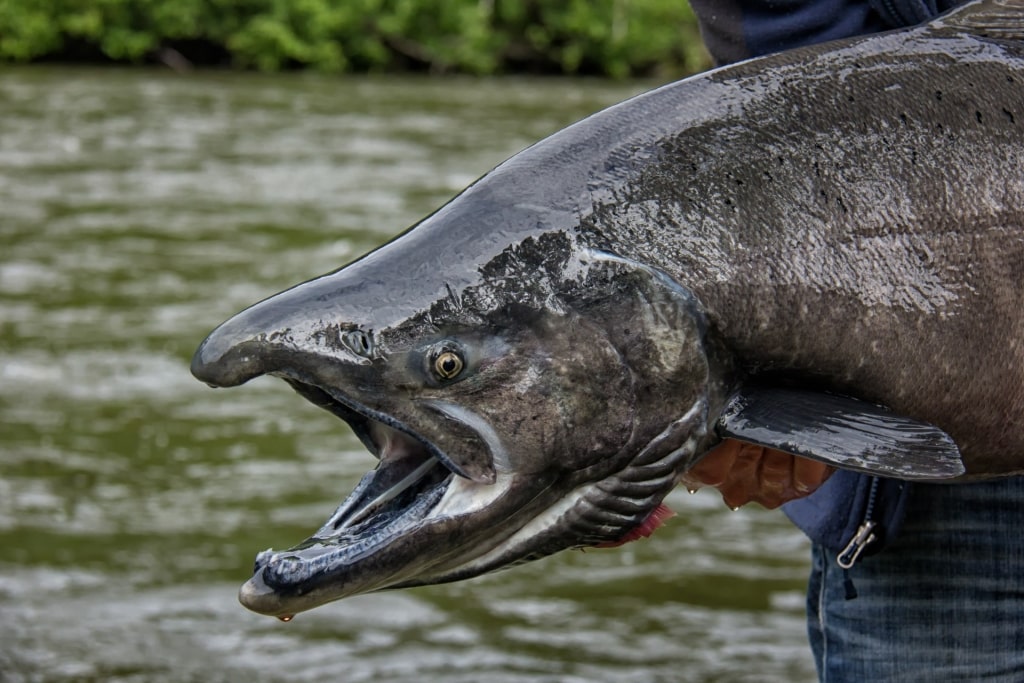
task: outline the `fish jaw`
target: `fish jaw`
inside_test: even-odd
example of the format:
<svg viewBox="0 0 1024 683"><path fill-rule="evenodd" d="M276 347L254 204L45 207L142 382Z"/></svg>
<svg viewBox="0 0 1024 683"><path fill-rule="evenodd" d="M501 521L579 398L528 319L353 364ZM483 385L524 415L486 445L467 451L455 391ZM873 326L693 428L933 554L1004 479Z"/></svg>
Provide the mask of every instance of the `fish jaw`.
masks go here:
<svg viewBox="0 0 1024 683"><path fill-rule="evenodd" d="M708 405L699 401L687 414L672 423L621 470L593 481L594 472L568 477L500 473L492 484L481 484L451 475L418 494L413 502L394 519L371 518L352 529L345 522L359 517L359 500L366 500L366 478L317 534L294 548L280 551L266 550L257 556L253 577L240 588L239 601L251 611L284 619L335 600L380 589L430 585L465 579L572 548L587 547L613 547L649 535L672 514L660 501L677 484L679 473L703 448ZM360 528L376 531L360 539Z"/></svg>
<svg viewBox="0 0 1024 683"><path fill-rule="evenodd" d="M491 550L555 494L551 489L555 477L517 475L504 468L493 480L477 481L451 470L443 453L414 429L358 403L347 396L289 379L289 383L300 395L345 420L379 462L374 469L366 473L349 496L311 537L290 549L264 551L256 557L253 577L243 585L238 596L244 607L271 616L288 616L344 597L386 588L403 582L432 583L443 581L445 573L483 552Z"/></svg>
<svg viewBox="0 0 1024 683"><path fill-rule="evenodd" d="M315 536L289 550L267 550L257 555L253 576L239 589L239 602L252 611L278 617L292 615L345 597L401 585L437 584L477 555L497 547L520 518L528 516L520 502L523 497L544 495L545 483L536 480L522 481L511 475L503 475L493 484L479 484L450 475L418 492L407 507L381 511L350 527L338 526L334 515ZM358 487L352 497L360 495Z"/></svg>
<svg viewBox="0 0 1024 683"><path fill-rule="evenodd" d="M499 469L494 482L482 483L455 475L432 457L416 437L372 421L361 422L344 408L335 408L365 439L381 462L378 468L368 473L319 531L301 544L286 550L267 550L257 555L253 576L240 588L239 599L246 608L262 614L285 618L335 600L376 590L436 584L465 579L571 548L598 546L611 547L649 535L669 514L660 502L675 486L680 472L703 450L709 406L701 400L642 447L630 442L622 451L631 457L608 458L604 467L568 473L553 469L525 474ZM614 463L626 463L617 471L607 471ZM300 393L314 398L315 392L304 387Z"/></svg>

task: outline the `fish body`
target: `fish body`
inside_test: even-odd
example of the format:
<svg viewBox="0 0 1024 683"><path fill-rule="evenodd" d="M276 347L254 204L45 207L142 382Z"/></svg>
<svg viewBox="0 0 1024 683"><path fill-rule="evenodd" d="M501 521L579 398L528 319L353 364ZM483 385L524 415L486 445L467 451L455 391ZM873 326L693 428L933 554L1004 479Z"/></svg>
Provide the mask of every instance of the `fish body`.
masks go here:
<svg viewBox="0 0 1024 683"><path fill-rule="evenodd" d="M262 374L280 375L303 396L346 420L380 462L313 537L293 549L261 553L240 600L255 611L281 616L369 590L461 579L572 547L615 543L659 515L660 501L694 462L723 438L746 440L855 469L911 479L1001 476L1024 471L1024 2L982 0L914 29L800 49L715 70L650 92L593 115L510 158L419 224L352 264L258 303L215 329L195 354L192 373L214 386L232 386Z"/></svg>

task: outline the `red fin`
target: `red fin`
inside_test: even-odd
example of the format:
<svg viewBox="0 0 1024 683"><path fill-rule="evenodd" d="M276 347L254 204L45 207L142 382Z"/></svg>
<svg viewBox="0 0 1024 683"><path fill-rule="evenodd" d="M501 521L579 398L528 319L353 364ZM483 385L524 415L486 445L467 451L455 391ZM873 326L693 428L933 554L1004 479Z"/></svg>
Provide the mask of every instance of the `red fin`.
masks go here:
<svg viewBox="0 0 1024 683"><path fill-rule="evenodd" d="M637 526L628 532L621 538L615 541L602 542L594 547L603 548L617 547L638 539L650 537L656 529L669 519L677 514L664 504L659 504L649 515L646 519Z"/></svg>

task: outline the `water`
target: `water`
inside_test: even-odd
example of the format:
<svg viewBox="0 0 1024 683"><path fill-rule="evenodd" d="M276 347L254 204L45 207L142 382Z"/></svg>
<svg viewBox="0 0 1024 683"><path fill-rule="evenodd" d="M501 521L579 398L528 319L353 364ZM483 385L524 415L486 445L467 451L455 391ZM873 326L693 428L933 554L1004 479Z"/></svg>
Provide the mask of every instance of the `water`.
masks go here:
<svg viewBox="0 0 1024 683"><path fill-rule="evenodd" d="M258 549L290 546L317 528L373 461L344 425L298 398L279 381L260 379L240 389L214 391L191 379L187 367L191 353L210 328L241 308L286 286L338 267L417 220L506 156L570 122L652 85L573 80L325 79L310 77L25 68L0 73L0 681L421 681L510 682L805 681L814 679L802 623L807 544L780 514L749 508L731 514L713 492L675 493L667 501L680 514L651 539L613 550L568 553L470 582L359 597L304 613L288 624L244 611L234 599Z"/></svg>

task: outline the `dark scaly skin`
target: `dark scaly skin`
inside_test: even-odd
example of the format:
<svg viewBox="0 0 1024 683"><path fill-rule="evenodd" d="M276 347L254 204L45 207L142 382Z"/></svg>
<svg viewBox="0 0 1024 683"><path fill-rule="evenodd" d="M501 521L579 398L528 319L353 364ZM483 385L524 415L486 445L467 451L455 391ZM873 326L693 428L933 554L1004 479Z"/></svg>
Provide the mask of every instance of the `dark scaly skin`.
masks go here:
<svg viewBox="0 0 1024 683"><path fill-rule="evenodd" d="M857 41L841 51L806 50L741 65L710 75L697 97L712 109L688 105L712 120L661 138L647 147L659 159L606 190L583 222L589 239L607 244L609 250L665 269L698 296L724 343L750 372L774 371L787 379L804 378L942 426L960 446L969 474L1004 474L1024 468L1024 138L1024 44L1004 46L922 29L919 42L898 35ZM677 101L671 90L657 94L642 118L658 118Z"/></svg>

